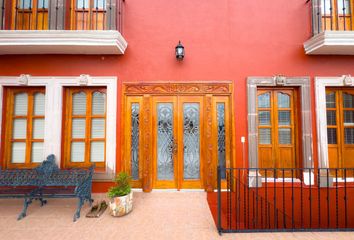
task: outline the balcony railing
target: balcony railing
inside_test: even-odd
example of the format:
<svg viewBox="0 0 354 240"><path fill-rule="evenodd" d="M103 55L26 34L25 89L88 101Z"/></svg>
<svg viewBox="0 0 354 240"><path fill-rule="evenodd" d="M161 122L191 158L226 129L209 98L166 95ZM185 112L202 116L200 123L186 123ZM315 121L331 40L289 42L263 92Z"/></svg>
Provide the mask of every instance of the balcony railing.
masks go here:
<svg viewBox="0 0 354 240"><path fill-rule="evenodd" d="M118 30L121 34L122 30L122 13L123 7L122 0L0 0L0 30Z"/></svg>
<svg viewBox="0 0 354 240"><path fill-rule="evenodd" d="M262 231L266 232L285 231L354 231L354 207L351 203L354 199L354 168L342 168L321 169L305 168L218 168L217 218L217 227L219 232L247 232Z"/></svg>
<svg viewBox="0 0 354 240"><path fill-rule="evenodd" d="M317 55L354 55L354 2L351 0L307 0L308 3L312 2L312 30L313 36L303 44L306 54Z"/></svg>
<svg viewBox="0 0 354 240"><path fill-rule="evenodd" d="M312 0L313 8L313 34L315 35L320 33L324 31L353 31L353 15L354 11L352 1L350 0Z"/></svg>
<svg viewBox="0 0 354 240"><path fill-rule="evenodd" d="M127 42L122 35L123 27L123 5L124 0L0 0L0 55L5 54L111 54L115 55L124 53L127 46Z"/></svg>

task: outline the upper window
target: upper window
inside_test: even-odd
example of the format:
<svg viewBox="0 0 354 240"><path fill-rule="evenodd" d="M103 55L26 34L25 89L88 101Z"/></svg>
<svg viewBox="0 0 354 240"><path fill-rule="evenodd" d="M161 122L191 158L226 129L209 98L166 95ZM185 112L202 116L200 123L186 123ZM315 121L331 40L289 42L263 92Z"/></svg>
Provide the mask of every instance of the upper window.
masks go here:
<svg viewBox="0 0 354 240"><path fill-rule="evenodd" d="M263 168L292 168L296 167L295 159L296 157L296 107L295 101L296 97L296 91L293 89L258 89L257 98L258 128L258 146L259 166ZM291 173L285 173L285 175L291 175Z"/></svg>
<svg viewBox="0 0 354 240"><path fill-rule="evenodd" d="M321 0L322 23L322 26L323 30L352 30L353 28L352 18L353 12L351 0Z"/></svg>
<svg viewBox="0 0 354 240"><path fill-rule="evenodd" d="M4 158L6 159L6 164L8 168L27 167L35 166L44 159L43 153L44 131L45 99L45 88L22 88L6 88L5 125Z"/></svg>
<svg viewBox="0 0 354 240"><path fill-rule="evenodd" d="M48 6L49 0L14 0L13 2L14 16L12 20L12 29L19 30L48 30Z"/></svg>
<svg viewBox="0 0 354 240"><path fill-rule="evenodd" d="M73 0L72 4L75 6L72 10L72 24L71 28L79 30L102 30L106 29L107 11L107 5L106 0Z"/></svg>
<svg viewBox="0 0 354 240"><path fill-rule="evenodd" d="M64 165L67 167L90 166L94 162L98 168L103 168L105 165L106 126L106 88L101 88L81 87L79 88L67 88L66 91L65 98L66 106L64 118L64 154Z"/></svg>
<svg viewBox="0 0 354 240"><path fill-rule="evenodd" d="M329 157L329 161L330 167L354 167L354 162L352 159L352 155L354 151L354 91L350 89L327 89L326 94L326 106L327 128L328 153Z"/></svg>

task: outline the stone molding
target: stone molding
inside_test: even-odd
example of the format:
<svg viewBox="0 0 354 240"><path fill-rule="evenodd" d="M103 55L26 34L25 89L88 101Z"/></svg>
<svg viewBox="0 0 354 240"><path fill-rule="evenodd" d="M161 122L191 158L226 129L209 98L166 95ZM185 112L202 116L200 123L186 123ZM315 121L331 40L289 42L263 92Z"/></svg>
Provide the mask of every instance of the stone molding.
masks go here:
<svg viewBox="0 0 354 240"><path fill-rule="evenodd" d="M312 146L312 135L311 112L310 80L310 77L287 77L282 75L278 75L273 77L247 77L248 111L248 159L250 168L258 168L258 135L257 131L258 127L257 122L257 109L256 107L257 87L274 87L279 86L298 87L300 88L301 108L301 115L300 113L302 128L301 126L302 132L301 134L302 138L302 151L303 167L313 167L312 154L313 151Z"/></svg>

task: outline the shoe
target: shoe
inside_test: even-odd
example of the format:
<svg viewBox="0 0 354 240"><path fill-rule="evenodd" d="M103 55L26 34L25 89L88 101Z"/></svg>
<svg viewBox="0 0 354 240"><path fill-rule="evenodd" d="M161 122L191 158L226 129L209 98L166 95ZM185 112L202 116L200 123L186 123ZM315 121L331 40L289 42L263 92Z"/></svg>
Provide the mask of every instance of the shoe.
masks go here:
<svg viewBox="0 0 354 240"><path fill-rule="evenodd" d="M99 204L96 204L92 206L90 210L86 215L86 217L91 218L96 217L97 211L99 207Z"/></svg>
<svg viewBox="0 0 354 240"><path fill-rule="evenodd" d="M96 216L94 217L100 217L106 209L107 209L108 205L104 199L103 201L101 201L96 212Z"/></svg>

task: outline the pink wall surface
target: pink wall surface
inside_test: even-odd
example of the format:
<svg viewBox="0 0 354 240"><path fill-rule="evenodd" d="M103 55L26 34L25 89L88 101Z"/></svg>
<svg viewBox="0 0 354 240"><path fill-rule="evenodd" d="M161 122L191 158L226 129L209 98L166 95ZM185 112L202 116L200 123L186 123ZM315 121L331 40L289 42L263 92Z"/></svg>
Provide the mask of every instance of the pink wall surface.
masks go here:
<svg viewBox="0 0 354 240"><path fill-rule="evenodd" d="M129 45L124 55L116 56L54 55L0 56L0 76L9 76L27 74L38 76L77 76L81 74L88 74L98 76L118 76L120 92L122 82L135 82L212 81L230 80L234 82L235 129L236 135L236 158L241 159L242 153L241 136L247 136L247 103L246 80L247 76L270 76L281 74L288 76L310 76L312 80L316 76L339 76L345 74L354 75L354 56L306 56L302 44L311 37L311 6L304 0L274 0L270 1L258 0L249 1L241 0L171 0L126 0L124 4L123 35ZM174 54L174 49L180 39L185 47L186 55L182 62L176 61ZM117 162L119 166L120 141L121 107L119 102L117 108L118 114L117 131L118 135L117 148ZM314 151L315 160L317 159L314 96L312 83L312 96ZM118 97L121 102L121 92Z"/></svg>

